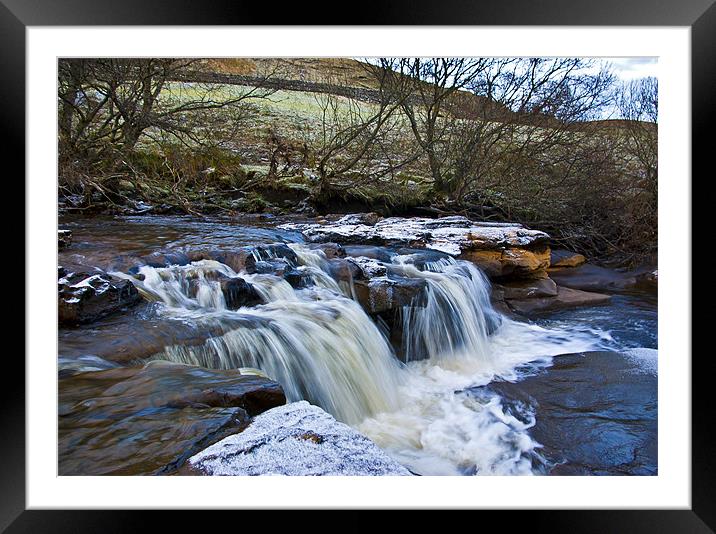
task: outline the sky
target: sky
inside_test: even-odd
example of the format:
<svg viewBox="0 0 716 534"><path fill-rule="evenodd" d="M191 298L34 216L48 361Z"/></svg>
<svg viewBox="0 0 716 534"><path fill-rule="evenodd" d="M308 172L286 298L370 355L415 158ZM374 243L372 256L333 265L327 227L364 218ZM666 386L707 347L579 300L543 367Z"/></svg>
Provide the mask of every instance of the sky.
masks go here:
<svg viewBox="0 0 716 534"><path fill-rule="evenodd" d="M625 81L652 76L657 77L657 57L634 57L632 58L604 58L612 63L616 75L621 79Z"/></svg>

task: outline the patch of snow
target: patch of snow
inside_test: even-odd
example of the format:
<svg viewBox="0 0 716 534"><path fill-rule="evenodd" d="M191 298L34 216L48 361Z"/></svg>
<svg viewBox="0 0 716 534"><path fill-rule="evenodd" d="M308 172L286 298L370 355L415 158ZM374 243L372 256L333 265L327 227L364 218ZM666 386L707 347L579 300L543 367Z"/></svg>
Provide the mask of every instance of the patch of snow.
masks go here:
<svg viewBox="0 0 716 534"><path fill-rule="evenodd" d="M333 223L317 224L282 224L278 228L301 231L308 240L314 242L339 241L350 242L375 242L386 244L421 246L455 256L466 250L514 247L521 247L549 239L549 235L540 231L527 229L517 223L494 223L476 222L462 216L450 216L437 219L392 217L379 220L373 225L363 225L361 215L348 215Z"/></svg>
<svg viewBox="0 0 716 534"><path fill-rule="evenodd" d="M244 431L221 440L190 458L189 464L207 474L228 476L249 475L333 476L338 475L360 476L391 475L405 476L411 474L407 469L393 460L368 438L335 419L320 408L305 401L300 401L271 409L257 416Z"/></svg>

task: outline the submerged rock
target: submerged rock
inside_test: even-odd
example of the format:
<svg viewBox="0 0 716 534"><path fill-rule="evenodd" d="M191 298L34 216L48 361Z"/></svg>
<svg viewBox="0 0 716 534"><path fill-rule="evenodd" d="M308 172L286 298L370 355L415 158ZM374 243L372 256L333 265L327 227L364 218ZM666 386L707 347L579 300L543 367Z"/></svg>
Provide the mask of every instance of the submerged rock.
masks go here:
<svg viewBox="0 0 716 534"><path fill-rule="evenodd" d="M58 317L60 325L73 325L91 322L108 315L137 304L142 300L135 286L128 280L115 277L100 270L89 272L84 271L70 272L60 266L58 270Z"/></svg>
<svg viewBox="0 0 716 534"><path fill-rule="evenodd" d="M234 250L193 250L188 253L189 261L210 260L217 261L226 265L236 272L244 271L250 274L267 272L271 269L266 265L274 265L274 270L284 265L295 266L299 263L295 252L284 243L242 247Z"/></svg>
<svg viewBox="0 0 716 534"><path fill-rule="evenodd" d="M369 439L346 425L337 421L323 410L304 401L300 401L267 411L256 417L246 429L239 433L228 437L191 457L187 463L195 473L210 475L266 475L331 476L340 475L357 476L396 475L403 476L411 474L407 469L390 458Z"/></svg>
<svg viewBox="0 0 716 534"><path fill-rule="evenodd" d="M317 243L319 244L314 244L310 247L313 249L321 250L325 255L327 259L343 258L346 256L346 252L345 248L341 245L336 243Z"/></svg>
<svg viewBox="0 0 716 534"><path fill-rule="evenodd" d="M395 246L430 249L472 261L482 267L490 277L545 277L550 258L548 234L511 223L506 224L477 222L461 216L452 216L435 219L394 217L381 219L363 214L346 215L336 221L319 224L283 224L279 228L301 231L308 241L313 243L330 242L352 245L368 245Z"/></svg>

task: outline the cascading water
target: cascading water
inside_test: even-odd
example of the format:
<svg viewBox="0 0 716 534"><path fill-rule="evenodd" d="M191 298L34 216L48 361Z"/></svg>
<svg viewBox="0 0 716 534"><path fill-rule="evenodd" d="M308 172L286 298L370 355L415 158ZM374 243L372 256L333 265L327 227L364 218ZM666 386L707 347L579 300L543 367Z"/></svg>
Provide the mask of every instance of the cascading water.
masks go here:
<svg viewBox="0 0 716 534"><path fill-rule="evenodd" d="M252 367L260 369L282 384L289 400L308 399L346 422L357 423L367 415L393 409L397 404L396 392L399 384L399 362L394 358L390 347L375 325L356 302L342 296L335 282L313 266L303 266L314 275L315 287L295 290L284 280L272 275L242 274L243 278L255 287L265 304L259 306L241 308L235 311L227 310L218 282L211 280L219 273L230 278L238 275L229 268L217 262L204 260L180 267L156 268L145 266L138 270L145 280L135 282L141 291L150 298L164 302L166 313L179 319L223 323L224 334L210 339L198 346L179 345L167 347L158 358L212 368Z"/></svg>
<svg viewBox="0 0 716 534"><path fill-rule="evenodd" d="M489 283L482 273L471 263L447 258L425 263L421 271L413 262L415 258L411 255L394 257L392 270L412 278L422 278L427 282L425 306L406 306L402 311L403 350L407 361L426 359L439 360L453 359L461 357L478 358L488 363L492 356L485 350L487 337L501 321L500 315L494 311L490 302Z"/></svg>
<svg viewBox="0 0 716 534"><path fill-rule="evenodd" d="M448 258L420 264L416 255L392 255L392 262L383 262L389 276L423 279L427 285L419 306L404 306L400 311L406 365L400 363L383 333L355 300L353 281L334 281L324 252L292 243L298 262L293 267L312 282L296 290L278 275L237 273L226 265L208 260L164 268L141 267L142 281L130 278L146 298L161 302L162 313L175 318L219 327L222 333L196 346L172 345L156 358L214 368L256 367L282 384L289 400L307 399L364 432L393 456L420 474L529 474L540 461L538 446L526 433L534 423L534 414L506 410L497 395L472 395L466 388L487 384L497 376L510 379L519 367L529 362L548 361L553 354L594 349L594 335L562 332L508 320L492 310L488 281L473 264ZM264 304L228 310L218 278L240 276L254 287ZM264 262L267 256L257 253L253 259Z"/></svg>

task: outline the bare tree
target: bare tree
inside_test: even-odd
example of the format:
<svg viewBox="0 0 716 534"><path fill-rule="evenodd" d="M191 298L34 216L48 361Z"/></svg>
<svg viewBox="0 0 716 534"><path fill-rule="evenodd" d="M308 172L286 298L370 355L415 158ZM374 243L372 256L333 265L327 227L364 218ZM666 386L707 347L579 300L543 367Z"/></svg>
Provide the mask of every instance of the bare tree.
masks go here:
<svg viewBox="0 0 716 534"><path fill-rule="evenodd" d="M225 124L235 123L242 112L246 112L251 101L270 96L275 90L262 85L261 80L253 87L239 90L209 83L179 83L169 87L195 60L153 58L146 59L60 59L58 67L59 76L58 95L60 110L59 131L60 157L99 160L108 157L111 151L127 154L133 150L143 135L165 138L170 135L178 142L199 144L212 137L208 132L216 132L211 120L221 116ZM202 121L192 120L200 114Z"/></svg>
<svg viewBox="0 0 716 534"><path fill-rule="evenodd" d="M381 78L378 101L369 103L325 93L316 95L315 99L320 109L320 120L317 127L308 132L313 153L311 158L318 176L317 200L324 203L336 192L351 188L357 193L361 186L382 184L386 189L396 184L393 180L400 171L419 157L421 152L410 142L406 142L401 131L401 119L399 112L403 103L401 98L397 98L385 91L387 79Z"/></svg>

